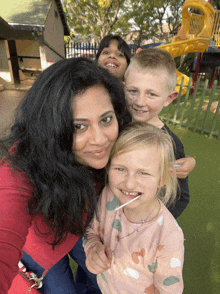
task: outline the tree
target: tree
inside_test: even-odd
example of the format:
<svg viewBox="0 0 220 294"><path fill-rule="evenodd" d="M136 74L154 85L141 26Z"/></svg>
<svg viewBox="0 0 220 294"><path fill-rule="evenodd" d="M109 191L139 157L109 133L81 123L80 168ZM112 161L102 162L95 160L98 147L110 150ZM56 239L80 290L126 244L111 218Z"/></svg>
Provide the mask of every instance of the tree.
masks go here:
<svg viewBox="0 0 220 294"><path fill-rule="evenodd" d="M119 15L120 11L123 7L125 0L63 0L63 5L66 16L68 22L70 27L73 27L75 32L84 35L92 35L95 41L98 42L105 36L110 33L118 20Z"/></svg>
<svg viewBox="0 0 220 294"><path fill-rule="evenodd" d="M184 0L130 0L130 7L124 15L123 17L127 19L127 21L132 20L131 25L131 32L135 38L135 41L139 46L144 39L156 38L161 41L170 42L170 32L181 24L181 10ZM167 24L167 26L164 25Z"/></svg>
<svg viewBox="0 0 220 294"><path fill-rule="evenodd" d="M138 46L140 45L143 40L149 39L155 36L156 32L158 29L158 25L155 18L153 9L154 7L154 1L146 0L130 0L125 6L124 8L123 15L121 18L122 24L121 26L122 28L124 23L130 24L129 28L128 33L130 33L130 36ZM124 27L123 30L124 32Z"/></svg>
<svg viewBox="0 0 220 294"><path fill-rule="evenodd" d="M214 9L219 10L220 10L220 4L219 0L212 0L212 3L211 3Z"/></svg>
<svg viewBox="0 0 220 294"><path fill-rule="evenodd" d="M182 7L185 1L183 0L157 0L159 1L154 1L155 5L154 12L155 17L158 21L159 25L159 29L157 33L157 37L162 40L164 39L166 43L170 43L170 33L181 25L182 18L182 14L181 13ZM167 27L163 24L166 23Z"/></svg>
<svg viewBox="0 0 220 294"><path fill-rule="evenodd" d="M155 37L161 41L170 42L170 32L181 24L181 10L184 0L62 0L67 19L70 27L74 28L74 33L93 37L96 42L99 42L103 37L112 32L119 34L123 37L129 35L136 44L139 45L146 39L151 39ZM165 24L168 29L165 30Z"/></svg>

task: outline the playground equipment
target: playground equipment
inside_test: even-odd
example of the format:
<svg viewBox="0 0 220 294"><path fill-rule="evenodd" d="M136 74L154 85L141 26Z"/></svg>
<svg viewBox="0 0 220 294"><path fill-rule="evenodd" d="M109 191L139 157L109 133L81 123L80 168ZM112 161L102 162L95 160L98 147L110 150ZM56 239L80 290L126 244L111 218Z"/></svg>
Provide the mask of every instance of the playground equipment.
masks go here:
<svg viewBox="0 0 220 294"><path fill-rule="evenodd" d="M196 83L199 73L203 74L210 73L211 73L211 78L209 84L209 88L211 89L212 88L216 72L216 68L220 65L220 11L215 11L213 27L212 28L211 36L208 48L204 53L198 53L196 57L196 59L197 59L195 63L196 69L194 76L193 86L197 84Z"/></svg>
<svg viewBox="0 0 220 294"><path fill-rule="evenodd" d="M182 24L180 29L177 35L173 38L172 43L160 46L160 48L166 50L171 53L173 57L176 57L187 53L194 52L204 52L208 45L210 40L214 20L214 16L215 12L211 4L202 0L186 0L183 6L182 11ZM188 12L190 8L196 8L202 11L204 15L199 15ZM204 27L201 30L201 25Z"/></svg>
<svg viewBox="0 0 220 294"><path fill-rule="evenodd" d="M181 56L191 52L204 52L208 47L213 29L214 18L215 12L211 4L202 0L186 0L183 6L182 11L182 22L181 27L177 35L173 38L172 43L158 46L158 47L167 51L174 57ZM189 78L185 75L177 71L177 81L179 84L184 76L184 84L188 86ZM196 8L202 11L203 15L194 14L189 11L190 8ZM183 88L181 95L185 94L187 88Z"/></svg>

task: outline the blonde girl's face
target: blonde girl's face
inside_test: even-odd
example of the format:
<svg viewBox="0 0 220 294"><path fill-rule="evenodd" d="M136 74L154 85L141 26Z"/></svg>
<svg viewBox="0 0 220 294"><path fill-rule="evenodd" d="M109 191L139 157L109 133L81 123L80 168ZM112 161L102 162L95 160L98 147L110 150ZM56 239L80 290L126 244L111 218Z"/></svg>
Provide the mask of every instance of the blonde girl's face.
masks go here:
<svg viewBox="0 0 220 294"><path fill-rule="evenodd" d="M144 215L144 212L147 212L149 207L153 205L157 199L156 195L158 189L160 185L159 172L160 160L160 152L156 146L147 146L147 147L138 149L124 153L113 158L111 161L109 172L109 184L110 188L113 193L119 200L120 204L124 204L139 195L141 197L124 207L124 209L128 211L131 210Z"/></svg>
<svg viewBox="0 0 220 294"><path fill-rule="evenodd" d="M101 53L98 59L98 65L106 69L121 81L123 80L124 74L127 67L127 60L124 54L118 48L118 42L117 40L113 40L109 42L109 47L104 48Z"/></svg>

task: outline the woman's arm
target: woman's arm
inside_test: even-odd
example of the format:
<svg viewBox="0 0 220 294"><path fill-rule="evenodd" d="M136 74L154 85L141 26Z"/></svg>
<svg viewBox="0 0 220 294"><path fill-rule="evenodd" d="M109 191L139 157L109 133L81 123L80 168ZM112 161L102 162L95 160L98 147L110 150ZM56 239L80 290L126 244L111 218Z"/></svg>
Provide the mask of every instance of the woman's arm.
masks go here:
<svg viewBox="0 0 220 294"><path fill-rule="evenodd" d="M22 256L22 249L25 243L28 232L28 228L30 227L32 219L27 210L28 201L32 195L32 190L24 181L24 176L20 174L18 175L8 166L1 164L0 167L0 278L0 293L7 293L11 285L14 278L18 272L18 263Z"/></svg>

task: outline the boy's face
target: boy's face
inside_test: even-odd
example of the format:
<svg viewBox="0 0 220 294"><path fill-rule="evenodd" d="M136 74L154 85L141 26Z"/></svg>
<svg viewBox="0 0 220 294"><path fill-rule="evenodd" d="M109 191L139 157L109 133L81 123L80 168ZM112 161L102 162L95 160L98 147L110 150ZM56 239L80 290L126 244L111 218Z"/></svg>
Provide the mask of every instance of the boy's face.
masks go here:
<svg viewBox="0 0 220 294"><path fill-rule="evenodd" d="M155 124L158 120L158 115L161 111L164 106L168 106L177 96L179 92L170 92L168 85L168 75L166 71L162 70L157 70L146 72L140 71L132 67L129 71L124 84L125 88L125 92L128 109L132 117L132 121L147 121L148 123Z"/></svg>

